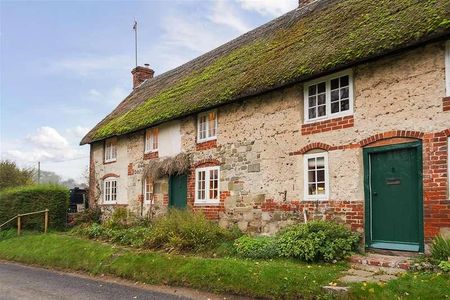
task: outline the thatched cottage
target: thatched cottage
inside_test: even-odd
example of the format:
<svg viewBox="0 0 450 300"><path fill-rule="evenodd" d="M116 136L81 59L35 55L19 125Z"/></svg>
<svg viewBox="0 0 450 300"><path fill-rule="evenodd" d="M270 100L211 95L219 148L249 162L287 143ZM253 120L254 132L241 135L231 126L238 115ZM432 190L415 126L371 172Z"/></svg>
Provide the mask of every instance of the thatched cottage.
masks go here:
<svg viewBox="0 0 450 300"><path fill-rule="evenodd" d="M90 144L90 200L106 210L123 205L140 215L157 215L172 207L200 210L223 226L238 225L242 230L259 234L271 234L290 223L320 218L342 222L364 234L367 247L421 252L433 236L450 230L449 167L450 99L450 0L327 0L301 1L298 8L173 70L157 76L150 68L140 66L132 70L134 90L105 118L84 137L80 144Z"/></svg>

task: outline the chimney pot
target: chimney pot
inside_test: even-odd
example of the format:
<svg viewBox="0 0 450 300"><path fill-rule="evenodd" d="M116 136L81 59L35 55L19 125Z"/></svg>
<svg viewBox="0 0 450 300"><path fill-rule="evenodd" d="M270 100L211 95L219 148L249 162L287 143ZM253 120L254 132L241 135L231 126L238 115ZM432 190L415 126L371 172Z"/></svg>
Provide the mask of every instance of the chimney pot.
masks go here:
<svg viewBox="0 0 450 300"><path fill-rule="evenodd" d="M133 83L133 89L137 88L140 84L142 84L145 80L153 78L154 72L154 70L149 67L149 64L145 64L145 66L138 66L131 71L132 75Z"/></svg>

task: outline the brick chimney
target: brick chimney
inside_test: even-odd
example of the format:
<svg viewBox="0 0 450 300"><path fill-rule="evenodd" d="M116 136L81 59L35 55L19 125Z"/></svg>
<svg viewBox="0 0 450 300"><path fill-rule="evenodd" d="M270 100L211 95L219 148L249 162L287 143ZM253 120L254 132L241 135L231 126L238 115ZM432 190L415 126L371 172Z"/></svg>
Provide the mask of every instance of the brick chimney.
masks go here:
<svg viewBox="0 0 450 300"><path fill-rule="evenodd" d="M299 0L299 6L300 8L305 6L309 4L314 1L316 0Z"/></svg>
<svg viewBox="0 0 450 300"><path fill-rule="evenodd" d="M138 66L131 71L133 79L133 89L134 89L144 82L145 80L153 78L154 72L155 71L151 69L148 64L145 64L143 68L143 66Z"/></svg>

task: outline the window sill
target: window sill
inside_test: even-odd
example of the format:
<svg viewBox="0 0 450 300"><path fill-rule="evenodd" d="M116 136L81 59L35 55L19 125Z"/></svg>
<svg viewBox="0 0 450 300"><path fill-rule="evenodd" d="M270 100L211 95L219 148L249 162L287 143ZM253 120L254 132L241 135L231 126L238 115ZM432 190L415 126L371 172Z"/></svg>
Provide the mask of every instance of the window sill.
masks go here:
<svg viewBox="0 0 450 300"><path fill-rule="evenodd" d="M157 151L153 152L144 153L144 160L153 159L159 158L159 152Z"/></svg>
<svg viewBox="0 0 450 300"><path fill-rule="evenodd" d="M117 205L117 202L106 202L108 203L103 202L102 205L103 206L110 206Z"/></svg>
<svg viewBox="0 0 450 300"><path fill-rule="evenodd" d="M304 123L301 127L301 134L306 135L336 130L353 127L354 125L354 115L347 115L349 116L340 117L329 119L317 120L316 122L312 122Z"/></svg>
<svg viewBox="0 0 450 300"><path fill-rule="evenodd" d="M214 148L218 147L217 146L217 139L213 139L215 140L204 141L200 142L199 140L196 145L196 149L197 151L206 150Z"/></svg>
<svg viewBox="0 0 450 300"><path fill-rule="evenodd" d="M104 161L104 164L109 164L117 162L117 159L113 160Z"/></svg>
<svg viewBox="0 0 450 300"><path fill-rule="evenodd" d="M322 202L327 201L329 201L329 197L322 197L314 198L306 197L302 200L306 202L318 201Z"/></svg>
<svg viewBox="0 0 450 300"><path fill-rule="evenodd" d="M212 201L210 202L194 202L194 206L220 206L220 201Z"/></svg>

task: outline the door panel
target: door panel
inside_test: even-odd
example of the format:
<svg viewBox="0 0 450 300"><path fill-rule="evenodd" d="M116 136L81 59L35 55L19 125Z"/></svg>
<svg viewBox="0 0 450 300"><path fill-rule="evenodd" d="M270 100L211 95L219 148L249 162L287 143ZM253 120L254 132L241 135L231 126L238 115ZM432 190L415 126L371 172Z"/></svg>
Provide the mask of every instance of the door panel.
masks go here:
<svg viewBox="0 0 450 300"><path fill-rule="evenodd" d="M367 160L365 161L368 178L366 194L366 206L368 210L366 226L366 236L368 247L379 248L399 250L418 251L422 246L423 233L422 228L422 206L421 168L421 159L420 146L416 143L409 146L408 144L396 145L365 149Z"/></svg>
<svg viewBox="0 0 450 300"><path fill-rule="evenodd" d="M169 200L169 204L171 207L178 208L185 208L187 204L187 175L183 174L184 175L179 175L171 176L169 182L169 195L170 199Z"/></svg>

